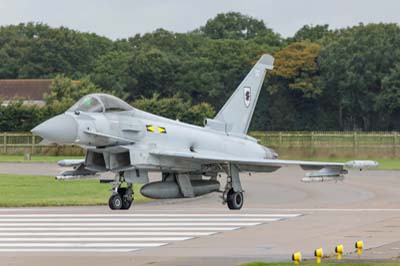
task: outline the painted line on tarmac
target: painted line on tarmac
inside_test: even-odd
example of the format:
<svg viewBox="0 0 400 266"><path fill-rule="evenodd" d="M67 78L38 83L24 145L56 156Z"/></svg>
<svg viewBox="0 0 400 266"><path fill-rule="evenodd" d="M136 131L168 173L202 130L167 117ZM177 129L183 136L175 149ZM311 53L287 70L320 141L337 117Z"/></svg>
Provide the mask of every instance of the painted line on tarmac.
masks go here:
<svg viewBox="0 0 400 266"><path fill-rule="evenodd" d="M0 233L0 240L2 240L1 236L207 236L212 235L218 233L216 232L159 232L103 232L22 232L19 229L18 232L8 233Z"/></svg>
<svg viewBox="0 0 400 266"><path fill-rule="evenodd" d="M152 218L154 219L148 218L133 218L108 218L65 218L4 218L0 216L0 224L3 222L87 222L148 222L271 222L281 220L281 218Z"/></svg>
<svg viewBox="0 0 400 266"><path fill-rule="evenodd" d="M223 214L206 214L208 213L200 214L194 214L190 213L184 214L162 214L158 213L154 214L117 214L119 213L111 214L42 214L1 214L0 218L5 217L37 217L41 218L50 217L110 217L114 218L125 217L235 217L239 218L248 217L272 218L276 217L289 218L301 216L303 214L233 214L229 213Z"/></svg>
<svg viewBox="0 0 400 266"><path fill-rule="evenodd" d="M89 214L85 215L73 214L42 214L0 215L0 252L115 252L113 251L127 252L150 247L157 247L180 241L188 240L198 237L211 235L281 220L301 216L301 214L253 214L249 215L215 214L201 214L197 213L187 214L116 214Z"/></svg>
<svg viewBox="0 0 400 266"><path fill-rule="evenodd" d="M87 223L83 222L79 223L30 223L21 222L23 223L0 223L1 228L7 226L13 227L17 227L22 226L20 227L33 226L47 226L51 227L64 226L94 226L92 227L99 226L133 226L144 226L148 227L155 226L172 226L170 227L177 226L229 226L233 227L242 226L254 226L262 224L262 223L223 223L205 223L201 222L197 223L196 222L192 223L188 222L189 223L136 223L132 222L126 223Z"/></svg>
<svg viewBox="0 0 400 266"><path fill-rule="evenodd" d="M94 241L108 242L106 241L113 242L138 241L151 242L156 241L154 242L171 241L182 241L186 240L193 239L193 237L117 237L119 238L113 237L106 238L104 237L47 237L14 237L10 238L8 237L6 238L0 238L0 244L5 241L10 242L96 242Z"/></svg>
<svg viewBox="0 0 400 266"><path fill-rule="evenodd" d="M349 209L343 208L292 208L284 209L258 208L255 209L251 208L246 208L246 211L256 211L275 212L273 211L282 212L309 212L316 211L337 212L400 212L400 208L384 208L380 209L376 208L353 208Z"/></svg>
<svg viewBox="0 0 400 266"><path fill-rule="evenodd" d="M130 248L130 247L134 248L147 247L157 247L162 246L167 244L169 243L141 243L137 242L125 243L114 243L112 242L108 243L102 242L100 243L0 243L0 248L3 247L3 248L10 247L10 248L15 247L32 247L49 248L53 247L74 248L83 247L94 248L109 247L107 248L113 247Z"/></svg>
<svg viewBox="0 0 400 266"><path fill-rule="evenodd" d="M16 248L0 248L0 252L52 252L114 252L129 252L141 250L138 248L67 248Z"/></svg>
<svg viewBox="0 0 400 266"><path fill-rule="evenodd" d="M0 232L3 231L57 231L109 231L115 232L120 231L137 231L141 232L152 231L152 232L157 231L200 231L231 231L239 229L241 227L118 227L114 228L106 227L64 227L60 228L42 227L5 227L7 228L0 227Z"/></svg>

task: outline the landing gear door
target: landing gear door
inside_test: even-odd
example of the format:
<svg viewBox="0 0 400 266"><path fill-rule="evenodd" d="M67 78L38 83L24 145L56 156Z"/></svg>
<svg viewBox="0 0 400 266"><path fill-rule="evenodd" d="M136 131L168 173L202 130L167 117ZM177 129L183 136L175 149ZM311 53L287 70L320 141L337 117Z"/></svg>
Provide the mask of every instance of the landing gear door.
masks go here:
<svg viewBox="0 0 400 266"><path fill-rule="evenodd" d="M130 183L134 183L145 184L149 182L148 171L137 169L133 169L135 170L129 170L124 172L124 176L125 182Z"/></svg>

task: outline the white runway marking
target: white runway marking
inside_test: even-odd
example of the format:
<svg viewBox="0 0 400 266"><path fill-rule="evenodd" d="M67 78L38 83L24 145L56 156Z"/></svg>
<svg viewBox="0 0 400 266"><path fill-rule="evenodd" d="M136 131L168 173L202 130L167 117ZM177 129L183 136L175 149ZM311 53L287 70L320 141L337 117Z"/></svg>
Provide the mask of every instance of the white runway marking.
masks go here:
<svg viewBox="0 0 400 266"><path fill-rule="evenodd" d="M112 227L117 226L144 226L148 227L155 226L212 226L253 226L261 224L262 223L247 223L243 222L243 223L238 222L226 223L212 223L214 222L207 223L201 222L197 223L195 222L179 223L173 222L175 223L148 223L124 222L116 223L118 222L108 223L90 223L92 222L87 223L83 222L77 223L66 223L62 222L46 223L33 223L31 222L27 223L23 222L17 223L0 223L0 227L12 226L16 227L37 226L52 226L56 227L65 226L108 226ZM273 221L279 220L278 218Z"/></svg>
<svg viewBox="0 0 400 266"><path fill-rule="evenodd" d="M0 231L0 241L3 240L2 236L206 236L216 234L216 232L192 232L187 232L24 232L2 233ZM48 231L44 229L43 231ZM26 231L31 231L30 229Z"/></svg>
<svg viewBox="0 0 400 266"><path fill-rule="evenodd" d="M0 247L40 247L40 248L45 247L43 248L58 247L70 248L85 247L93 248L106 247L123 247L127 248L131 247L135 248L140 247L157 247L162 246L168 244L166 243L142 243L138 242L126 243L112 243L114 242L107 243L103 242L99 243L86 243L81 242L77 243L0 243Z"/></svg>
<svg viewBox="0 0 400 266"><path fill-rule="evenodd" d="M141 249L133 248L101 248L103 249L95 248L67 248L69 249L63 248L0 248L0 252L52 252L130 252L135 251Z"/></svg>
<svg viewBox="0 0 400 266"><path fill-rule="evenodd" d="M105 241L118 242L133 241L131 242L138 241L181 241L185 240L192 239L192 237L122 237L117 238L111 237L106 238L102 237L72 237L74 238L68 237L62 237L64 238L56 237L51 238L47 237L28 237L30 238L24 237L18 238L14 237L12 238L6 237L8 238L0 238L0 246L2 242L47 242L45 241L52 242L70 242L89 241L87 242L94 241L99 241L103 242Z"/></svg>
<svg viewBox="0 0 400 266"><path fill-rule="evenodd" d="M105 219L99 218L85 218L85 221L90 222L127 222L131 223L144 222L269 222L278 220L281 218L171 218L145 218L147 219L139 218L121 218L123 219L110 217ZM0 224L3 222L81 222L83 218L0 218Z"/></svg>
<svg viewBox="0 0 400 266"><path fill-rule="evenodd" d="M109 217L113 218L126 217L226 217L231 217L235 218L246 217L258 217L256 218L264 217L262 218L269 217L290 218L299 216L302 214L233 214L229 213L219 214L195 214L191 213L185 214L172 214L168 213L162 214L158 213L152 214L147 213L127 214L42 214L4 214L0 215L0 219L2 218L15 217L71 217Z"/></svg>
<svg viewBox="0 0 400 266"><path fill-rule="evenodd" d="M0 252L127 252L136 251L144 248L159 247L178 241L186 241L198 237L207 237L222 232L227 232L238 229L296 217L301 214L266 214L202 213L160 213L108 214L53 214L49 213L39 214L0 214Z"/></svg>
<svg viewBox="0 0 400 266"><path fill-rule="evenodd" d="M139 232L148 231L230 231L239 229L241 227L130 227L120 226L116 228L112 228L112 232L121 231L125 232L130 231L141 231ZM25 228L17 227L4 227L0 226L0 231L20 231L23 229L30 231L110 231L110 227L63 227L59 228L55 227L23 227Z"/></svg>

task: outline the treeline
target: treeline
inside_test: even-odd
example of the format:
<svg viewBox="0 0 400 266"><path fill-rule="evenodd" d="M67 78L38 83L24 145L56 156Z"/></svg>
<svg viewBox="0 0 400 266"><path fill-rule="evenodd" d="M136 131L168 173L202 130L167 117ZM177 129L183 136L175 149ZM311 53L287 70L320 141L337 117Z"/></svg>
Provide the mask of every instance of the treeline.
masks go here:
<svg viewBox="0 0 400 266"><path fill-rule="evenodd" d="M43 24L24 24L0 27L0 79L27 78L57 78L53 85L53 90L46 98L47 105L43 108L21 106L16 103L0 109L0 130L27 130L25 121L39 121L64 110L85 93L95 91L104 91L121 97L139 108L189 122L200 124L204 116L211 117L221 107L261 54L269 53L275 56L275 69L268 74L255 113L251 129L256 130L384 130L400 130L400 27L396 24L363 24L345 29L331 30L328 25L304 26L292 37L284 38L266 26L263 21L237 13L227 13L218 15L196 30L186 33L175 33L160 29L153 32L115 41L93 34L79 32L65 28L52 28ZM8 127L7 117L15 117L22 122ZM70 80L82 80L77 86ZM30 108L36 110L26 112Z"/></svg>

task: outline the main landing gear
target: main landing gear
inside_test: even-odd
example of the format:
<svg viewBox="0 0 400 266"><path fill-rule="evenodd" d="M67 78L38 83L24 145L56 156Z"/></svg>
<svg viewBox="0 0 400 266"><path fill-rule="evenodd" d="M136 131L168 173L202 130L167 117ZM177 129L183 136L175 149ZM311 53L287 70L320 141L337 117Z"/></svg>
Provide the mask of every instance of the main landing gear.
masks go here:
<svg viewBox="0 0 400 266"><path fill-rule="evenodd" d="M234 210L238 210L242 208L244 200L243 193L244 192L236 192L232 189L230 189L227 194L227 204L229 209Z"/></svg>
<svg viewBox="0 0 400 266"><path fill-rule="evenodd" d="M110 209L115 210L128 210L131 206L134 200L133 195L133 191L131 182L130 184L129 182L127 187L121 187L121 183L123 180L123 176L120 174L118 174L112 188L113 193L109 199L109 205Z"/></svg>
<svg viewBox="0 0 400 266"><path fill-rule="evenodd" d="M244 201L243 190L241 186L239 175L239 171L237 167L233 164L229 164L227 174L227 183L222 197L223 199L223 204L227 204L228 208L231 210L239 210L242 208Z"/></svg>

